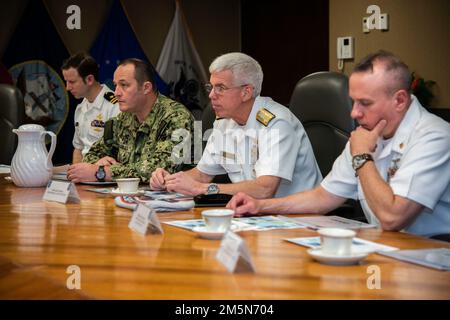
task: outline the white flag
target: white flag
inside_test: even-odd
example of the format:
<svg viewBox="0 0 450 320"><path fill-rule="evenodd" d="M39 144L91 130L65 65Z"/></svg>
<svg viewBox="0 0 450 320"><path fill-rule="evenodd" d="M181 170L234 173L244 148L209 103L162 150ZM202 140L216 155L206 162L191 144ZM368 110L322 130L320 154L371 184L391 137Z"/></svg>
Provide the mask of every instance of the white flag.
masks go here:
<svg viewBox="0 0 450 320"><path fill-rule="evenodd" d="M170 96L174 99L182 103L192 111L196 111L203 110L210 101L203 85L208 82L205 70L193 43L190 33L178 1L176 1L176 11L156 67L157 71L170 88Z"/></svg>

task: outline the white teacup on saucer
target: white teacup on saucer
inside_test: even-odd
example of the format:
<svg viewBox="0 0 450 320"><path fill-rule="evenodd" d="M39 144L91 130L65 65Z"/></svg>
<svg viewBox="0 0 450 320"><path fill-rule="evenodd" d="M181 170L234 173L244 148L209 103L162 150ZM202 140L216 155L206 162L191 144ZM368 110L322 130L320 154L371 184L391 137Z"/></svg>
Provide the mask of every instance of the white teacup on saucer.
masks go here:
<svg viewBox="0 0 450 320"><path fill-rule="evenodd" d="M140 178L120 178L115 180L117 182L118 186L117 192L126 194L127 193L137 193L138 191L139 184L140 180Z"/></svg>
<svg viewBox="0 0 450 320"><path fill-rule="evenodd" d="M356 252L349 255L343 256L331 255L323 253L321 248L312 248L307 250L307 253L316 260L321 263L331 265L351 265L358 264L362 260L367 257L368 253L366 252Z"/></svg>
<svg viewBox="0 0 450 320"><path fill-rule="evenodd" d="M205 230L211 232L218 232L223 233L227 231L230 227L232 218L234 214L234 211L230 209L213 209L209 210L205 210L201 213L205 223Z"/></svg>
<svg viewBox="0 0 450 320"><path fill-rule="evenodd" d="M350 256L352 253L352 241L356 234L353 230L344 229L336 228L324 228L317 230L321 238L321 249L322 253L327 255L342 256Z"/></svg>
<svg viewBox="0 0 450 320"><path fill-rule="evenodd" d="M225 233L223 232L215 232L211 231L205 226L196 226L191 230L198 234L201 238L212 240L217 240L222 239Z"/></svg>

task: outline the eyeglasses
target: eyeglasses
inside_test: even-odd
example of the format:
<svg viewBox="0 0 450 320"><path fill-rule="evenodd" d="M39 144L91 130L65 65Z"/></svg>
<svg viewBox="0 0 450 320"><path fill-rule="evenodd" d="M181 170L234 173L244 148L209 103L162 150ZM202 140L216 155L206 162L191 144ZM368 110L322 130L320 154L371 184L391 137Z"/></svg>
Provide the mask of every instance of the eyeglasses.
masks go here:
<svg viewBox="0 0 450 320"><path fill-rule="evenodd" d="M223 85L216 85L214 86L210 83L208 83L204 85L206 90L208 94L212 91L214 90L214 93L221 95L225 93L225 91L232 89L245 87L247 84L242 85L233 87L227 87Z"/></svg>

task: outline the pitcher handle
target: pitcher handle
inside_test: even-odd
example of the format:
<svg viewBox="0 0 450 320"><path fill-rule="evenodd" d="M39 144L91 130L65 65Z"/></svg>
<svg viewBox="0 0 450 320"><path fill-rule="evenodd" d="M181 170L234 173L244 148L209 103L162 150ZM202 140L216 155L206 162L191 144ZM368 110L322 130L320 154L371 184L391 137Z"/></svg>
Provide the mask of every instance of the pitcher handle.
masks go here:
<svg viewBox="0 0 450 320"><path fill-rule="evenodd" d="M53 132L49 131L45 131L44 134L46 134L50 135L51 139L51 144L50 149L48 153L47 162L47 170L51 170L53 169L51 163L52 163L51 160L56 147L56 136Z"/></svg>

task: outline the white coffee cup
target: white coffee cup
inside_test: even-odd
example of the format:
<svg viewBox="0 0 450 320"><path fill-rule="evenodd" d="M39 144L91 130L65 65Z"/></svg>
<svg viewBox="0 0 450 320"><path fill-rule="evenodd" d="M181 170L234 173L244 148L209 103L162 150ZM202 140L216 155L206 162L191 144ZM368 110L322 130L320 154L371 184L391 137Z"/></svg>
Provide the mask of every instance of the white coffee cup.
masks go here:
<svg viewBox="0 0 450 320"><path fill-rule="evenodd" d="M122 178L114 180L117 182L118 186L119 192L126 193L134 193L138 191L139 183L140 182L140 178Z"/></svg>
<svg viewBox="0 0 450 320"><path fill-rule="evenodd" d="M232 218L234 214L234 211L230 209L213 209L209 210L205 210L201 213L204 220L205 224L207 230L213 232L225 232L230 228Z"/></svg>
<svg viewBox="0 0 450 320"><path fill-rule="evenodd" d="M321 237L321 249L324 254L334 255L341 256L347 256L351 254L352 241L356 234L353 230L344 229L338 228L323 228L318 230Z"/></svg>

